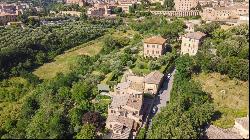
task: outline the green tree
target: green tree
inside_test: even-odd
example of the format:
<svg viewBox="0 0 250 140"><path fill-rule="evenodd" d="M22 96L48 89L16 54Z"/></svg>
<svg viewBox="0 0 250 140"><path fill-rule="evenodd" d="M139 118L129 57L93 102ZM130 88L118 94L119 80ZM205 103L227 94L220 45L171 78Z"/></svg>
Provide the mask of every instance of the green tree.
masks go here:
<svg viewBox="0 0 250 140"><path fill-rule="evenodd" d="M175 7L174 0L165 0L164 2L164 6L165 6L167 11L171 11L174 10L174 5Z"/></svg>
<svg viewBox="0 0 250 140"><path fill-rule="evenodd" d="M91 124L84 124L82 127L81 131L78 133L77 132L76 139L95 139L96 137L95 131L95 127Z"/></svg>

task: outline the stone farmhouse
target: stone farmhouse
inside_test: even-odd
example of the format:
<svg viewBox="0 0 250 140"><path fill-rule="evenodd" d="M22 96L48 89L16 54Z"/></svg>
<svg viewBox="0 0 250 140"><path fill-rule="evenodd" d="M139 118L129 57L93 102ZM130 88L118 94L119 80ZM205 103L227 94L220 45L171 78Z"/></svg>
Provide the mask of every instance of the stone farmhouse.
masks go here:
<svg viewBox="0 0 250 140"><path fill-rule="evenodd" d="M182 37L181 52L181 54L189 54L191 56L196 55L196 54L201 43L206 34L203 33L198 31L199 32L196 32L188 33L183 36Z"/></svg>
<svg viewBox="0 0 250 140"><path fill-rule="evenodd" d="M165 53L166 41L165 39L159 36L154 36L144 39L144 46L143 51L144 57L149 57L158 58Z"/></svg>
<svg viewBox="0 0 250 140"><path fill-rule="evenodd" d="M143 110L143 104L144 96L143 98L144 93L147 93L156 94L163 81L163 74L158 71L154 71L144 77L141 77L133 75L127 75L125 79L125 82L119 83L114 88L114 94L112 97L112 102L108 107L108 115L106 123L106 128L107 128L113 131L112 132L111 138L114 139L126 139L131 138L137 134L142 124Z"/></svg>
<svg viewBox="0 0 250 140"><path fill-rule="evenodd" d="M102 17L111 16L111 10L116 7L118 6L115 4L101 3L97 3L92 6L94 7L89 8L87 12L87 15L93 17ZM114 14L113 16L115 16Z"/></svg>
<svg viewBox="0 0 250 140"><path fill-rule="evenodd" d="M198 0L174 0L175 6L175 10L178 11L189 11L193 8L197 6L198 2Z"/></svg>
<svg viewBox="0 0 250 140"><path fill-rule="evenodd" d="M123 12L128 13L129 13L129 7L134 5L135 4L141 3L137 0L118 0L117 3L118 1L118 6L116 6L121 8Z"/></svg>

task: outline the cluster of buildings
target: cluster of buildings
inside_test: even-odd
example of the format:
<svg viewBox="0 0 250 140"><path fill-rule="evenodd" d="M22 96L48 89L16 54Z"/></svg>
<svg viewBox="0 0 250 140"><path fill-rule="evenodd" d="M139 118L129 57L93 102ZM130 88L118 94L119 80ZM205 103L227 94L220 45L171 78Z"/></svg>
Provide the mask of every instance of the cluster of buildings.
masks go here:
<svg viewBox="0 0 250 140"><path fill-rule="evenodd" d="M226 3L223 3L223 7L222 4L216 6L206 7L203 8L203 12L200 14L202 18L202 20L209 21L220 21L231 22L243 22L247 23L249 20L249 7L248 2L236 3L231 2L230 4Z"/></svg>
<svg viewBox="0 0 250 140"><path fill-rule="evenodd" d="M188 54L191 56L196 55L200 46L206 35L206 34L203 33L198 31L199 32L195 32L194 29L195 24L191 22L187 22L186 24L187 28L186 30L186 34L182 35L181 38L182 42L181 45L181 54ZM165 39L159 36L155 36L151 37L144 39L143 54L145 58L158 58L163 55L166 51L166 44L167 46L166 39Z"/></svg>
<svg viewBox="0 0 250 140"><path fill-rule="evenodd" d="M94 17L105 17L116 16L113 12L115 8L120 8L122 12L127 13L129 13L129 8L134 5L140 3L140 1L136 0L118 0L114 1L110 1L98 2L94 3L92 7L88 9L87 14L88 15Z"/></svg>
<svg viewBox="0 0 250 140"><path fill-rule="evenodd" d="M81 6L85 5L83 4L92 5L90 6L92 7L88 8L87 15L93 17L110 17L117 16L111 12L116 8L121 8L121 10L125 13L129 13L129 7L135 5L133 4L138 4L141 2L138 0L103 0L105 1L97 0L65 0L65 3L68 4L77 4Z"/></svg>
<svg viewBox="0 0 250 140"><path fill-rule="evenodd" d="M137 76L132 73L125 74L123 78L125 82L118 83L114 88L114 92L110 94L112 94L112 103L108 107L108 116L106 122L106 127L112 131L111 139L123 139L134 138L138 132L141 127L147 116L148 106L144 102L144 94L151 94L153 97L157 94L164 80L164 74L158 71L153 71L145 76ZM157 58L165 53L166 40L159 36L152 36L144 40L144 57Z"/></svg>
<svg viewBox="0 0 250 140"><path fill-rule="evenodd" d="M229 19L233 19L237 21L241 21L245 22L249 20L249 14L248 1L242 2L233 2L233 0L174 0L175 5L174 6L175 11L150 11L152 14L159 15L182 17L189 16L201 16L203 20L208 21L224 21ZM115 8L121 8L123 12L128 13L129 13L129 7L130 7L136 4L140 4L140 0L107 0L103 1L93 0L65 0L66 3L71 4L75 3L76 4L83 5L85 2L93 6L87 10L89 11L86 13L90 16L98 17L102 17L115 16L112 12ZM158 2L159 3L164 4L164 0L151 0L148 2L154 3ZM202 9L202 12L195 8L199 5L200 5Z"/></svg>
<svg viewBox="0 0 250 140"><path fill-rule="evenodd" d="M144 94L149 94L153 95L153 96L157 94L164 80L164 74L158 71L154 71L145 76L137 76L132 73L130 73L124 76L124 82L118 83L114 88L114 92L112 92L112 101L108 108L108 116L106 122L106 128L112 131L111 138L114 139L125 139L134 138L137 134L139 129L141 128L145 118L145 115ZM201 43L205 36L205 34L201 32L194 32L193 24L187 23L188 26L186 34L182 36L181 54L185 54L194 55L196 54ZM158 58L163 55L164 55L167 43L165 39L159 36L153 36L143 40L143 56L146 58ZM106 90L110 90L107 87Z"/></svg>
<svg viewBox="0 0 250 140"><path fill-rule="evenodd" d="M176 10L172 11L149 11L153 14L158 15L163 15L173 17L171 16L178 17L192 16L196 16L200 15L200 14L199 10L195 10L192 8L195 8L198 4L199 1L197 0L174 0L175 6L174 4L174 9Z"/></svg>
<svg viewBox="0 0 250 140"><path fill-rule="evenodd" d="M17 22L17 17L22 14L23 14L25 10L32 9L34 11L39 12L43 9L40 7L36 7L31 3L18 2L12 3L8 3L0 2L0 25L4 25L9 24L7 25L14 24L21 24L21 22Z"/></svg>
<svg viewBox="0 0 250 140"><path fill-rule="evenodd" d="M112 10L116 7L118 6L114 3L108 3L102 2L104 3L98 3L94 4L91 8L88 9L87 14L88 16L93 17L105 17L110 16L114 16L116 15L112 14Z"/></svg>
<svg viewBox="0 0 250 140"><path fill-rule="evenodd" d="M20 13L21 15L25 9L29 8L29 4L23 3L16 3L10 4L4 3L0 3L0 25L5 25L9 22L13 22L17 21L17 17Z"/></svg>
<svg viewBox="0 0 250 140"><path fill-rule="evenodd" d="M114 92L112 98L112 103L108 107L108 116L106 122L106 127L112 131L111 139L123 139L134 138L141 126L142 126L145 107L143 103L145 93L155 95L158 91L162 84L164 75L158 71L154 71L144 77L137 76L131 73L125 76L125 81L117 84L114 88Z"/></svg>
<svg viewBox="0 0 250 140"><path fill-rule="evenodd" d="M178 17L193 16L201 16L202 20L207 21L224 21L230 23L230 22L241 23L248 23L249 19L249 3L248 1L240 2L235 2L232 0L174 0L175 6L175 11L149 11L153 14L158 15L163 15L171 17L174 16ZM199 9L193 9L196 8L199 4L201 9L202 7L202 11L197 10Z"/></svg>

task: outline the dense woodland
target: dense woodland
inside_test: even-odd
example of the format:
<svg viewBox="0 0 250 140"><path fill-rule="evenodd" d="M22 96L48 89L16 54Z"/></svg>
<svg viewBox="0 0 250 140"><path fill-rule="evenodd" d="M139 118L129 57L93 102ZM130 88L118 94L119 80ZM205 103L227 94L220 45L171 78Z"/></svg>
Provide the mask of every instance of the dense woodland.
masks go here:
<svg viewBox="0 0 250 140"><path fill-rule="evenodd" d="M205 39L200 51L195 57L195 62L197 66L197 71L201 70L207 72L217 72L228 75L231 78L236 78L244 81L248 81L249 69L249 26L245 25L242 25L226 30L221 29L219 25L215 23L204 25L195 29L207 33L207 38ZM217 50L214 54L212 50Z"/></svg>

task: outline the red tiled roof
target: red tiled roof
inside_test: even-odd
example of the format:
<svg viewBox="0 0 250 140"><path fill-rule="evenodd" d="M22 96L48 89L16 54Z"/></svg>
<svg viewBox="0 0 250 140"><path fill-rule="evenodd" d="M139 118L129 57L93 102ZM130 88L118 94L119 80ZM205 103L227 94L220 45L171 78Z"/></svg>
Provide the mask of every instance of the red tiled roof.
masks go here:
<svg viewBox="0 0 250 140"><path fill-rule="evenodd" d="M152 37L144 39L144 43L153 44L161 44L165 43L166 39L163 38L159 36L152 36Z"/></svg>
<svg viewBox="0 0 250 140"><path fill-rule="evenodd" d="M194 32L185 34L184 37L195 39L199 40L200 39L206 35L206 34L203 33L199 31L198 32Z"/></svg>

